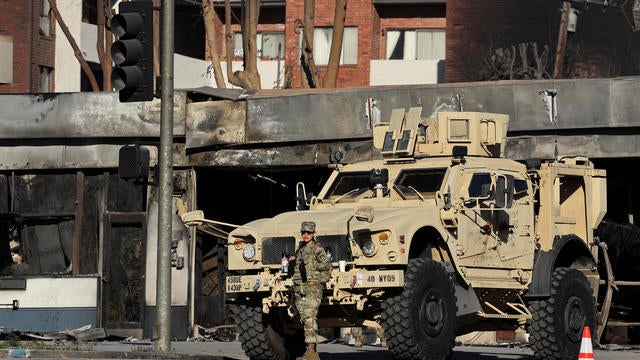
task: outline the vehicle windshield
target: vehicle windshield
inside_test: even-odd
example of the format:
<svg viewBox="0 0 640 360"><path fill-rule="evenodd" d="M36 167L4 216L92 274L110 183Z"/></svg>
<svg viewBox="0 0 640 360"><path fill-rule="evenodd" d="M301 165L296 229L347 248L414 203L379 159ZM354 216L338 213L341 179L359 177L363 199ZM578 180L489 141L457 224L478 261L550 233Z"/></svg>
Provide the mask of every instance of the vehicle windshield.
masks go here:
<svg viewBox="0 0 640 360"><path fill-rule="evenodd" d="M435 194L440 188L446 172L446 168L433 168L429 169L413 169L401 171L394 183L394 186L404 199L417 199L434 198Z"/></svg>
<svg viewBox="0 0 640 360"><path fill-rule="evenodd" d="M394 187L405 200L418 199L423 200L427 198L434 198L437 191L440 190L447 168L430 168L428 169L412 169L402 170L394 181ZM351 202L355 201L362 195L371 189L369 181L370 171L364 171L360 172L343 172L338 175L330 187L323 199L335 202Z"/></svg>
<svg viewBox="0 0 640 360"><path fill-rule="evenodd" d="M370 190L369 178L369 174L368 170L363 172L343 172L338 175L324 197L323 200L346 202L354 202L357 197L365 192Z"/></svg>

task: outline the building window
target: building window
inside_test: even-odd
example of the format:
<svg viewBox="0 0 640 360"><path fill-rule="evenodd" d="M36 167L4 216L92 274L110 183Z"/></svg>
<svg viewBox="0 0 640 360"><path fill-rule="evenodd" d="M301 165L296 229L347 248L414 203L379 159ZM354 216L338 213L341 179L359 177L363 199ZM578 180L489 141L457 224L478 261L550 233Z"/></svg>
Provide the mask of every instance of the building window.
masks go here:
<svg viewBox="0 0 640 360"><path fill-rule="evenodd" d="M386 33L386 59L419 60L440 60L445 58L445 30L441 29L415 29L413 30L388 30Z"/></svg>
<svg viewBox="0 0 640 360"><path fill-rule="evenodd" d="M256 38L258 57L261 58L271 59L284 58L284 32L259 32ZM239 31L234 34L234 58L243 58L243 52L242 35Z"/></svg>
<svg viewBox="0 0 640 360"><path fill-rule="evenodd" d="M313 44L314 52L314 60L317 65L327 65L329 58L333 32L333 28L315 28ZM358 31L357 27L345 27L344 32L341 55L340 64L352 65L357 64L358 56Z"/></svg>
<svg viewBox="0 0 640 360"><path fill-rule="evenodd" d="M0 35L0 83L13 83L13 36L9 35Z"/></svg>
<svg viewBox="0 0 640 360"><path fill-rule="evenodd" d="M240 32L236 32L235 34L234 32L234 48L233 57L236 58L243 58L243 50L242 35Z"/></svg>
<svg viewBox="0 0 640 360"><path fill-rule="evenodd" d="M284 58L284 33L280 32L272 32L266 33L258 34L258 44L261 44L261 48L258 50L261 58Z"/></svg>
<svg viewBox="0 0 640 360"><path fill-rule="evenodd" d="M52 91L51 86L51 77L53 69L48 67L44 67L43 66L39 67L39 78L38 91L43 93L50 92Z"/></svg>
<svg viewBox="0 0 640 360"><path fill-rule="evenodd" d="M51 36L51 15L50 17L51 12L50 5L48 0L40 0L40 19L39 30L41 35L47 36Z"/></svg>

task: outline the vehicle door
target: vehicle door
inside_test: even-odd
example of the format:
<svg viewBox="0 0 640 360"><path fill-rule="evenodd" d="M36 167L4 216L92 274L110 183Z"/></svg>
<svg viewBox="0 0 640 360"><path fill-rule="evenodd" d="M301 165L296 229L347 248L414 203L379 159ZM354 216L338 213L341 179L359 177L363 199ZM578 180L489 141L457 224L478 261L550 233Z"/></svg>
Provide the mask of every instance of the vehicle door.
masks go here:
<svg viewBox="0 0 640 360"><path fill-rule="evenodd" d="M516 173L501 172L484 168L464 170L453 198L458 199L454 204L457 209L458 217L456 254L461 266L474 267L522 267L531 268L533 256L532 206L527 181Z"/></svg>

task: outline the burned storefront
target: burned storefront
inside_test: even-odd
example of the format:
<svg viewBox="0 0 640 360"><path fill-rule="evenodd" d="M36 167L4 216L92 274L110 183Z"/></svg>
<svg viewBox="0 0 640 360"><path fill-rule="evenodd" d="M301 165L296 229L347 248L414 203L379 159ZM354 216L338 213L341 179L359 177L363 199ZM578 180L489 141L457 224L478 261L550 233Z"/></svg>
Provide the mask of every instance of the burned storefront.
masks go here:
<svg viewBox="0 0 640 360"><path fill-rule="evenodd" d="M609 181L618 188L611 193L609 217L621 223L638 217L638 202L625 171L638 164L637 101L631 97L640 87L638 79L579 80L483 83L321 90L260 91L249 95L241 90L195 89L175 91L174 112L171 328L172 338L185 339L202 327L211 327L234 319L224 319L225 238L232 226L210 224L188 229L180 220L180 214L200 208L209 218L233 225L295 209L299 183L305 183L304 193L317 193L335 161L346 163L376 158L372 143L372 128L389 117L393 109L420 106L426 118L442 110L489 111L511 115L505 155L520 161L530 157L553 158L555 146L588 154L599 166L610 171ZM158 193L156 171L160 126L160 100L143 103L120 103L115 92L35 95L0 95L0 310L4 328L41 333L90 326L117 335L151 338L155 321ZM559 120L551 123L539 92L554 87L559 95Z"/></svg>

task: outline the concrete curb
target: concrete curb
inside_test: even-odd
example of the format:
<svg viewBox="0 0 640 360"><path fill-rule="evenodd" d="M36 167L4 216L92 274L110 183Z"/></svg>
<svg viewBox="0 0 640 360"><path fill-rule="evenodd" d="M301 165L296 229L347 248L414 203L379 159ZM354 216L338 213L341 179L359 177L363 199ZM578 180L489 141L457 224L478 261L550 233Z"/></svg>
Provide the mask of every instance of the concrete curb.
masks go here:
<svg viewBox="0 0 640 360"><path fill-rule="evenodd" d="M173 359L196 360L226 360L230 358L217 356L182 354L172 352L166 353L151 351L82 351L56 350L41 350L19 349L8 349L0 352L0 358L5 356L8 358L26 358L49 359Z"/></svg>

